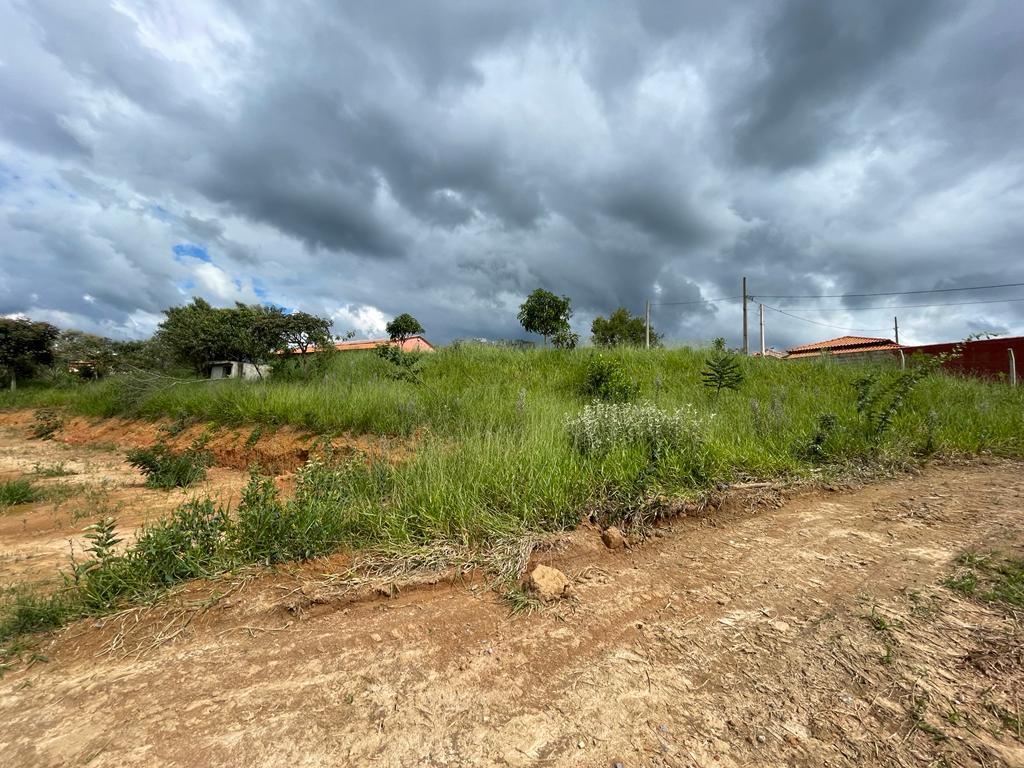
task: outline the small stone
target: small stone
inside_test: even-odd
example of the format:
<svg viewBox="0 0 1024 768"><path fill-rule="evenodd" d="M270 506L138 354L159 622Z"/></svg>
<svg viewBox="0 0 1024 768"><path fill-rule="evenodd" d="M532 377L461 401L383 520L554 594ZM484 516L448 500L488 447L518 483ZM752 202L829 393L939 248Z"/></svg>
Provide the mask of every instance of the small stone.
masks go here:
<svg viewBox="0 0 1024 768"><path fill-rule="evenodd" d="M556 600L568 596L570 589L570 583L568 577L558 569L543 565L537 565L531 573L529 579L529 585L542 601Z"/></svg>
<svg viewBox="0 0 1024 768"><path fill-rule="evenodd" d="M764 744L766 741L765 735L761 734L757 734L756 739L759 744Z"/></svg>
<svg viewBox="0 0 1024 768"><path fill-rule="evenodd" d="M619 759L615 759L612 763L612 768L625 768L625 765L623 761Z"/></svg>
<svg viewBox="0 0 1024 768"><path fill-rule="evenodd" d="M577 742L577 748L580 749L584 749L585 747L585 743L582 739Z"/></svg>
<svg viewBox="0 0 1024 768"><path fill-rule="evenodd" d="M611 549L620 549L626 547L627 543L625 538L620 530L616 526L612 526L601 532L601 538L605 546Z"/></svg>

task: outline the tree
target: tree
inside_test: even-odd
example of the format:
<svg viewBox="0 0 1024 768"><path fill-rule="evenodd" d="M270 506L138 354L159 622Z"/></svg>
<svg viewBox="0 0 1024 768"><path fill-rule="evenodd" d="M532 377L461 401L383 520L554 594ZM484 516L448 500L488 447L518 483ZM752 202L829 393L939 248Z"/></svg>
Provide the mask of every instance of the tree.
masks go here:
<svg viewBox="0 0 1024 768"><path fill-rule="evenodd" d="M330 347L329 321L303 312L288 314L278 307L238 303L232 308L215 308L201 298L194 298L192 303L183 307L172 307L165 311L166 319L159 326L156 338L170 349L178 360L191 366L199 374L211 360L236 360L260 365L273 358L274 354L298 347L305 351L317 346Z"/></svg>
<svg viewBox="0 0 1024 768"><path fill-rule="evenodd" d="M201 373L209 361L223 359L238 359L238 354L234 343L234 333L227 313L214 308L202 298L195 297L191 304L179 307L172 307L165 310L166 319L159 325L156 336L173 354L178 361L193 368L197 373Z"/></svg>
<svg viewBox="0 0 1024 768"><path fill-rule="evenodd" d="M18 376L29 376L40 366L50 365L53 360L53 346L59 334L58 328L44 322L34 322L26 318L0 318L0 368L10 380L10 389L15 390Z"/></svg>
<svg viewBox="0 0 1024 768"><path fill-rule="evenodd" d="M84 378L103 378L116 370L119 362L119 354L124 342L117 342L108 338L75 330L65 330L60 332L54 346L54 356L56 364L64 371L75 373Z"/></svg>
<svg viewBox="0 0 1024 768"><path fill-rule="evenodd" d="M531 293L520 307L518 318L523 327L527 332L540 334L544 337L546 346L549 338L559 333L569 332L569 320L572 315L571 302L569 298L565 296L559 297L549 291L539 288Z"/></svg>
<svg viewBox="0 0 1024 768"><path fill-rule="evenodd" d="M644 346L646 342L646 328L644 318L632 315L627 309L621 307L616 310L606 319L600 316L595 318L591 327L593 343L597 346L607 347L622 346ZM657 346L660 342L661 336L651 328L650 333L651 346Z"/></svg>
<svg viewBox="0 0 1024 768"><path fill-rule="evenodd" d="M404 343L410 337L423 333L424 329L417 319L407 313L403 313L396 317L386 325L386 330L392 342Z"/></svg>
<svg viewBox="0 0 1024 768"><path fill-rule="evenodd" d="M702 372L703 386L714 390L717 399L723 389L738 390L744 379L743 375L735 356L723 350L716 349L714 353L709 357L705 368Z"/></svg>

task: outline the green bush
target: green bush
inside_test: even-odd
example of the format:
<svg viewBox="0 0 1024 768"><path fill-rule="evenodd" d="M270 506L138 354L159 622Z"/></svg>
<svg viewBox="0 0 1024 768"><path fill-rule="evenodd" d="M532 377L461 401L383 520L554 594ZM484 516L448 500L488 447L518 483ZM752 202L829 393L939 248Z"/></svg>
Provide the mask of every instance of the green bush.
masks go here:
<svg viewBox="0 0 1024 768"><path fill-rule="evenodd" d="M16 479L14 480L0 482L0 508L33 502L39 499L42 495L36 487L29 481L25 479Z"/></svg>
<svg viewBox="0 0 1024 768"><path fill-rule="evenodd" d="M130 464L140 469L146 475L148 487L167 489L178 487L187 487L205 478L207 468L212 465L212 455L202 448L206 442L200 438L184 451L176 452L163 442L150 447L134 449L128 452L126 456Z"/></svg>
<svg viewBox="0 0 1024 768"><path fill-rule="evenodd" d="M614 403L623 403L634 399L638 393L638 386L629 376L621 359L600 353L591 355L587 360L581 392L586 397Z"/></svg>

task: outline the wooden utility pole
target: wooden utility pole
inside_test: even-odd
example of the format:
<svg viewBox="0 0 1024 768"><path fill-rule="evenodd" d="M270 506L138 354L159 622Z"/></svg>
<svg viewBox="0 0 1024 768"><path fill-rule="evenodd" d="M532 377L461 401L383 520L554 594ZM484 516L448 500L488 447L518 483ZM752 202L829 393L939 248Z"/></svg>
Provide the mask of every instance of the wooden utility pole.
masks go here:
<svg viewBox="0 0 1024 768"><path fill-rule="evenodd" d="M898 317L894 317L894 326L895 342L898 346L899 342Z"/></svg>
<svg viewBox="0 0 1024 768"><path fill-rule="evenodd" d="M743 353L746 357L749 353L748 324L747 291L747 278L743 276L742 281L743 305L743 331L742 335L743 341Z"/></svg>
<svg viewBox="0 0 1024 768"><path fill-rule="evenodd" d="M650 300L647 299L645 313L645 340L646 348L650 350Z"/></svg>
<svg viewBox="0 0 1024 768"><path fill-rule="evenodd" d="M762 359L766 354L765 339L764 304L759 304L759 314L760 336L760 352Z"/></svg>

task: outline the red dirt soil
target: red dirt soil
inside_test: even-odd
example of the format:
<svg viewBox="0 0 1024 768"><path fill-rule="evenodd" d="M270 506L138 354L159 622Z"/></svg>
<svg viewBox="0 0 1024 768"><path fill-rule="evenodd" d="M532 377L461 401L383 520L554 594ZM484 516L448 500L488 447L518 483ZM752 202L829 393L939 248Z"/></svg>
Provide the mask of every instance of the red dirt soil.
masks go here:
<svg viewBox="0 0 1024 768"><path fill-rule="evenodd" d="M318 766L699 766L1024 765L1020 718L1024 687L1021 627L1013 613L966 599L942 586L964 550L1024 553L1024 465L1010 462L939 467L851 492L806 494L780 506L670 522L652 541L629 550L608 551L594 529L579 529L542 558L571 576L574 596L533 614L512 616L506 603L475 581L418 587L391 598L354 600L335 575L343 565L331 559L258 576L195 585L153 608L78 623L39 646L49 661L11 671L0 683L0 753L6 766Z"/></svg>

